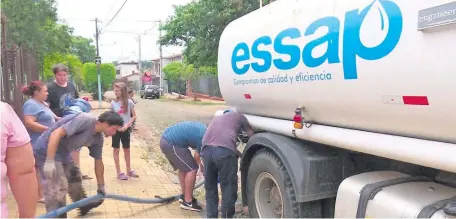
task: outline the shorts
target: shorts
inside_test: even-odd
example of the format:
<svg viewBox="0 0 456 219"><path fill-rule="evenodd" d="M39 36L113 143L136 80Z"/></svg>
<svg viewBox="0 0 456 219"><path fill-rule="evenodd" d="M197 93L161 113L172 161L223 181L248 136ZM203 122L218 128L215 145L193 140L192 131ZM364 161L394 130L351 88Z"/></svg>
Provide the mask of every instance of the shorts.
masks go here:
<svg viewBox="0 0 456 219"><path fill-rule="evenodd" d="M198 170L198 165L192 155L191 151L187 148L177 147L173 145L170 144L166 139L162 137L160 141L160 147L162 151L167 158L171 165L173 166L174 170L178 169L181 172L188 172L196 170Z"/></svg>
<svg viewBox="0 0 456 219"><path fill-rule="evenodd" d="M128 128L126 131L122 132L117 131L112 137L112 147L115 148L120 148L120 143L122 143L122 148L127 149L131 148L130 147L130 142L131 128Z"/></svg>

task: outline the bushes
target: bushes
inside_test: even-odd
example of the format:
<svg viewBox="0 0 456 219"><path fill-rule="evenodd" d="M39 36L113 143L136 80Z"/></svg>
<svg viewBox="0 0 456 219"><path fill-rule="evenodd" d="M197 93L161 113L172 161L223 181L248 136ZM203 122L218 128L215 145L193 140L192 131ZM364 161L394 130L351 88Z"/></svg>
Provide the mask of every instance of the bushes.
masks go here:
<svg viewBox="0 0 456 219"><path fill-rule="evenodd" d="M92 93L94 100L98 100L98 89L97 72L97 68L95 63L84 63L82 70L83 80L86 87L89 92ZM116 76L115 67L112 63L102 63L100 66L100 73L102 93L103 93L111 88Z"/></svg>

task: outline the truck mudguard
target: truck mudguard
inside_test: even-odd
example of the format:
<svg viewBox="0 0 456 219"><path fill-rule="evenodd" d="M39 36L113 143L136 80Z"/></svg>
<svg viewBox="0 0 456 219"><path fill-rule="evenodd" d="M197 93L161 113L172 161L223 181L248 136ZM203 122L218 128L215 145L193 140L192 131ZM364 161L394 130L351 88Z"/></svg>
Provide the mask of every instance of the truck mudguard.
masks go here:
<svg viewBox="0 0 456 219"><path fill-rule="evenodd" d="M342 150L310 142L308 142L272 133L264 132L253 135L249 140L242 155L240 168L241 172L242 196L245 206L246 194L246 188L247 174L250 162L258 150L266 148L272 151L278 156L285 166L292 180L293 187L296 194L296 200L299 202L304 202L323 199L336 196L338 187L342 180L349 176L353 173L352 165L348 158L348 153Z"/></svg>

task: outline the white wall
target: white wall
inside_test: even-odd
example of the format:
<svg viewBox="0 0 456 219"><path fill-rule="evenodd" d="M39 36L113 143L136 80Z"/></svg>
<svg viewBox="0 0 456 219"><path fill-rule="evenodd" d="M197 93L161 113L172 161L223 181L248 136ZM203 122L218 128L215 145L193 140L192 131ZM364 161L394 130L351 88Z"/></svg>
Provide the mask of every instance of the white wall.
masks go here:
<svg viewBox="0 0 456 219"><path fill-rule="evenodd" d="M134 72L138 72L139 71L137 67L137 65L133 64L121 64L119 65L120 69L120 77L124 77L130 75Z"/></svg>

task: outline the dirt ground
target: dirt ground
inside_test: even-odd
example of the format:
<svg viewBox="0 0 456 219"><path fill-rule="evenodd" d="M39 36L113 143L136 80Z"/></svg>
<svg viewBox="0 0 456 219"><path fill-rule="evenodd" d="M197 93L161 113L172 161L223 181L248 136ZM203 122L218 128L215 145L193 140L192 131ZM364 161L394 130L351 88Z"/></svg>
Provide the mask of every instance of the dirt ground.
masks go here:
<svg viewBox="0 0 456 219"><path fill-rule="evenodd" d="M199 121L208 125L216 111L228 107L222 103L215 103L195 102L177 101L170 99L140 99L139 97L135 99L139 102L135 106L138 119L136 123L137 130L133 132L135 137L141 140L145 146L146 145L150 152L147 157L156 164L168 171L173 172L168 162L159 149L159 142L164 129L172 125L182 121Z"/></svg>
<svg viewBox="0 0 456 219"><path fill-rule="evenodd" d="M199 121L208 125L213 117L216 111L225 109L228 107L222 102L208 102L178 101L171 99L141 99L138 97L135 98L138 102L135 107L138 118L136 125L137 130L133 132L135 138L140 140L143 145L148 149L149 153L142 158L148 160L150 164L162 169L172 174L175 174L175 172L159 148L159 142L164 129L172 125L182 121ZM199 189L194 192L195 197L204 205L204 189ZM236 217L244 217L243 209L240 208ZM177 177L173 177L175 181L174 183L178 183ZM238 199L240 202L240 195Z"/></svg>

